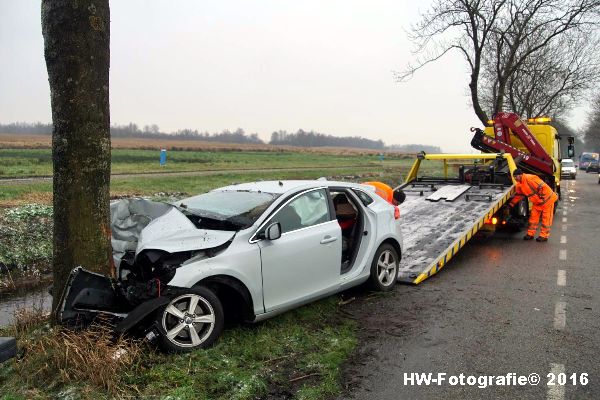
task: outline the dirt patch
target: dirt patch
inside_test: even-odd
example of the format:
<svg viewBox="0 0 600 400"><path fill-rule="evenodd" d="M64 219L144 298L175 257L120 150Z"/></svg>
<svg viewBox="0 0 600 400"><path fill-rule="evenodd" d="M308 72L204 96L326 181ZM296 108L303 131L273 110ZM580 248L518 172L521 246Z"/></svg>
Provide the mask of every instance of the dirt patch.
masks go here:
<svg viewBox="0 0 600 400"><path fill-rule="evenodd" d="M382 150L335 147L319 147L309 148L290 146L277 146L266 144L243 144L212 142L197 140L162 139L142 138L111 138L111 145L112 149L128 149L155 150L166 149L172 151L219 151L223 152L232 151L296 152L307 153L320 153L338 155L367 155L380 154ZM11 149L39 149L51 147L51 135L25 135L5 133L0 133L0 148ZM415 155L399 152L383 151L389 155L405 156L412 159Z"/></svg>
<svg viewBox="0 0 600 400"><path fill-rule="evenodd" d="M406 285L396 285L393 291L385 293L378 292L372 293L365 293L364 289L359 288L347 290L343 295L347 302L342 309L342 313L358 322L358 344L355 351L342 367L342 373L341 384L343 392L339 398L344 399L366 378L364 366L381 357L380 353L385 347L384 343L392 339L402 340L401 338L406 337L418 329L420 324L418 315L422 307L411 293L418 288ZM403 310L401 312L395 312L396 307ZM355 301L349 301L352 297Z"/></svg>
<svg viewBox="0 0 600 400"><path fill-rule="evenodd" d="M14 199L0 200L0 208L8 208L17 207L29 204L38 204L51 205L53 201L53 194L50 192L32 192L20 196Z"/></svg>
<svg viewBox="0 0 600 400"><path fill-rule="evenodd" d="M38 204L51 205L53 202L53 194L50 192L31 192L19 197L15 199L4 200L0 200L0 208L10 208L17 207L29 204ZM130 192L122 191L110 192L110 200L116 200L128 198L148 196L148 194L137 191ZM176 196L183 197L187 195L186 193L177 192L173 194L169 193L159 193L153 194L153 196L168 197L172 197Z"/></svg>

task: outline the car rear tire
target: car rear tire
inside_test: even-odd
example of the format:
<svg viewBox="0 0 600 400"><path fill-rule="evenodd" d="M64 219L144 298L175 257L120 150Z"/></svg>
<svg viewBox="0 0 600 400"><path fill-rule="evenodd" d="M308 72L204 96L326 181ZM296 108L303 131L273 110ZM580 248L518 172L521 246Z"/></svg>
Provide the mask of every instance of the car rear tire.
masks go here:
<svg viewBox="0 0 600 400"><path fill-rule="evenodd" d="M200 348L206 348L214 344L221 334L224 326L224 314L222 304L212 290L202 286L198 286L190 289L185 293L173 298L170 303L158 310L156 317L156 322L161 328L161 334L159 338L159 344L162 349L168 352L188 352Z"/></svg>
<svg viewBox="0 0 600 400"><path fill-rule="evenodd" d="M373 289L380 291L388 291L392 289L397 279L399 263L399 257L395 248L391 244L384 243L378 248L372 261L370 273L370 284Z"/></svg>

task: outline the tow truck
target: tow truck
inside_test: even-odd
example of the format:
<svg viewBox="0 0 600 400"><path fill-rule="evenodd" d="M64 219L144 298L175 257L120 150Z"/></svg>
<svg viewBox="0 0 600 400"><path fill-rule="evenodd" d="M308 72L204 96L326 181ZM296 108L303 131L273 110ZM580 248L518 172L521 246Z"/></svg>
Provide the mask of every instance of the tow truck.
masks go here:
<svg viewBox="0 0 600 400"><path fill-rule="evenodd" d="M475 133L471 142L472 147L487 153L505 152L511 154L515 161L525 172L537 175L549 185L560 197L560 188L561 154L560 137L555 128L548 124L551 120L547 117L542 117L529 119L527 124L514 113L501 112L496 114L494 120L490 121L491 125L483 130L476 128L471 128ZM572 144L574 139L569 137L569 155L573 149Z"/></svg>
<svg viewBox="0 0 600 400"><path fill-rule="evenodd" d="M398 281L417 284L437 273L458 253L471 238L481 231L492 231L499 227L521 228L526 224L529 213L529 205L526 199L512 209L505 206L515 193L515 188L512 173L517 166L529 173L538 175L560 194L560 139L555 128L546 124L547 119L530 120L530 126L513 113L498 113L486 129L470 128L474 134L471 144L482 154L431 154L419 153L403 184L397 187L405 191L406 199L400 207L404 228L405 251L398 275ZM423 164L428 161L444 163L442 168L429 168ZM569 138L568 155L574 154L573 138Z"/></svg>

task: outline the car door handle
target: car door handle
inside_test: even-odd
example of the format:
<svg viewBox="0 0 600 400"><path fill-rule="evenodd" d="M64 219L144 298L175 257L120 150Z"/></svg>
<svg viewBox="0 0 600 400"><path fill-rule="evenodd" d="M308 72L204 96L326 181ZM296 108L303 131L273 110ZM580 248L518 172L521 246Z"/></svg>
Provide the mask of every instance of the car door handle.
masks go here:
<svg viewBox="0 0 600 400"><path fill-rule="evenodd" d="M334 237L327 235L320 241L320 244L327 244L333 242L337 240L337 237Z"/></svg>

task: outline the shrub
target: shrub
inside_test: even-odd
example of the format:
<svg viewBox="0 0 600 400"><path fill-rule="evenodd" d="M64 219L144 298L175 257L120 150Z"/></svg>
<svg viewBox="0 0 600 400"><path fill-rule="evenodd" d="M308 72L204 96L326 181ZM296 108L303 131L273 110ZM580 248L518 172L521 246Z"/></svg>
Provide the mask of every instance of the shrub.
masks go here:
<svg viewBox="0 0 600 400"><path fill-rule="evenodd" d="M52 217L53 213L51 206L31 204L11 209L0 215L0 270L16 269L12 276L20 276L39 277L41 273L50 270L52 255L52 238L53 224Z"/></svg>

